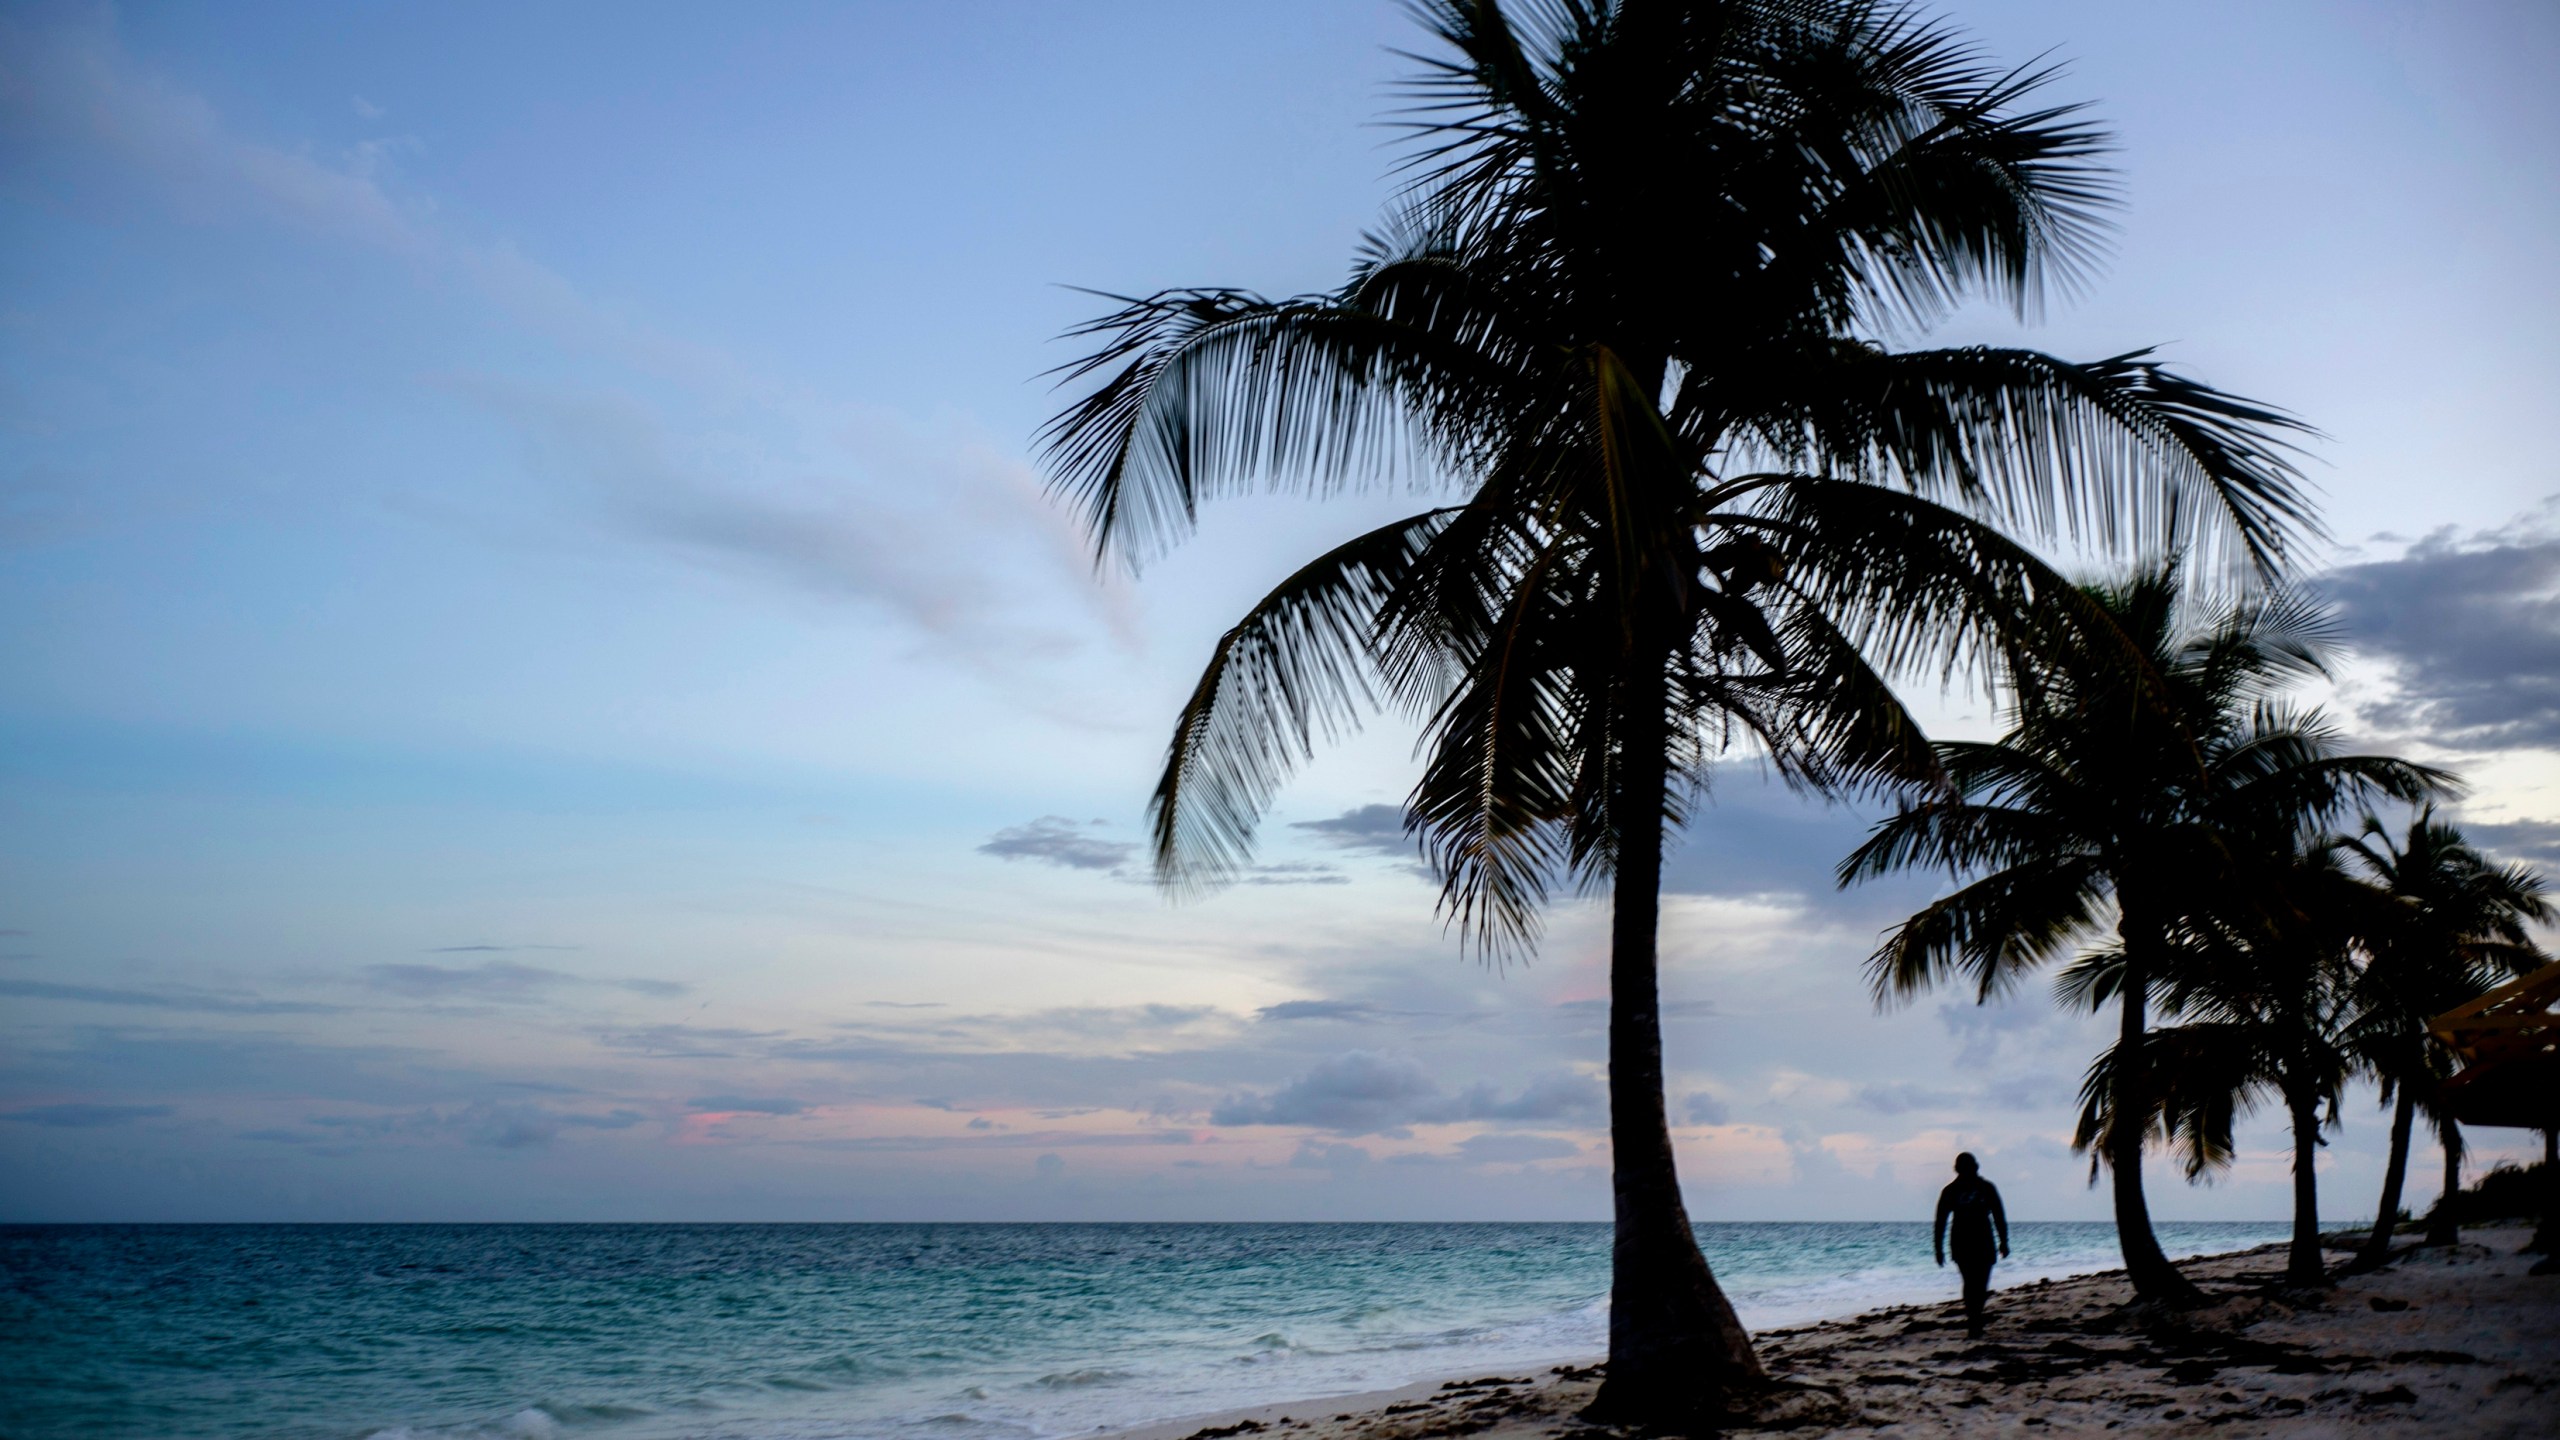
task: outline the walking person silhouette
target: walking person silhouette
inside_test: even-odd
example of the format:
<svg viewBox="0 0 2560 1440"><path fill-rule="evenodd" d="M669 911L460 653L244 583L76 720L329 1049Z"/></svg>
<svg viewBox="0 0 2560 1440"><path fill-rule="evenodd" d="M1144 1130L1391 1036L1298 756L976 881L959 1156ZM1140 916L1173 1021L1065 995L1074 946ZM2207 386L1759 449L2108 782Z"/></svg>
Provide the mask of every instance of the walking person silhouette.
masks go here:
<svg viewBox="0 0 2560 1440"><path fill-rule="evenodd" d="M1989 1277L1994 1264L1994 1231L1997 1227L1997 1257L2006 1258L2010 1252L2005 1214L1997 1188L1980 1176L1977 1159L1968 1151L1955 1157L1956 1178L1941 1191L1933 1224L1933 1244L1939 1266L1944 1266L1951 1247L1963 1279L1963 1299L1969 1336L1980 1338L1984 1333Z"/></svg>

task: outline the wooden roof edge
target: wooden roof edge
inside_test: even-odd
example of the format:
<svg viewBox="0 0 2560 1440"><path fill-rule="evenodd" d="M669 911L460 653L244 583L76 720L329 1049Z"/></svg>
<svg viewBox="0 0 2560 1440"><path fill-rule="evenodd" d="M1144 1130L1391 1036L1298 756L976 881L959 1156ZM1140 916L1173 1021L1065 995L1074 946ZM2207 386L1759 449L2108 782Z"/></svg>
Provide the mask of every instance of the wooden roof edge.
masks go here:
<svg viewBox="0 0 2560 1440"><path fill-rule="evenodd" d="M2506 984L2492 989L2474 999L2434 1017L2428 1023L2428 1029L2438 1031L2462 1027L2462 1022L2519 1001L2536 1002L2545 1007L2560 997L2560 959Z"/></svg>

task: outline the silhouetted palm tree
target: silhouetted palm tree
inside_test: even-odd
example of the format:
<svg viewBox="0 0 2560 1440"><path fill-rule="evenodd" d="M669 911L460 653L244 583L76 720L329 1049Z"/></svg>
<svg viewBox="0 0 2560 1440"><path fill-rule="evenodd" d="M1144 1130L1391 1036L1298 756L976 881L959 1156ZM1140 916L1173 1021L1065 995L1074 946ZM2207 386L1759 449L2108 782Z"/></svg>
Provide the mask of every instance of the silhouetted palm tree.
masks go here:
<svg viewBox="0 0 2560 1440"><path fill-rule="evenodd" d="M1962 975L1986 1001L2033 967L2077 956L2064 978L2064 997L2091 1005L2119 1004L2119 1036L2111 1055L2143 1056L2150 1005L2245 858L2275 824L2316 823L2373 794L2418 798L2449 782L2441 773L2383 757L2341 755L2326 723L2275 702L2286 684L2318 671L2329 622L2314 606L2290 594L2231 604L2198 618L2182 599L2178 567L2170 563L2088 593L2116 625L2121 643L2089 649L2042 672L2020 672L2008 731L1995 742L1940 744L1950 792L1921 798L1883 822L1839 868L1843 885L1915 866L1942 867L1967 883L1892 930L1870 961L1880 1003ZM2197 1295L2157 1243L2140 1178L2144 1141L2158 1112L2153 1074L2145 1064L2107 1064L2095 1098L2105 1122L2081 1137L2110 1173L2119 1238L2131 1283L2144 1297L2184 1303Z"/></svg>
<svg viewBox="0 0 2560 1440"><path fill-rule="evenodd" d="M2266 1096L2280 1100L2286 1112L2292 1141L2293 1223L2286 1277L2294 1285L2318 1285L2326 1279L2319 1229L2316 1160L2324 1123L2334 1128L2340 1098L2357 1062L2349 1040L2354 1017L2357 941L2379 923L2388 900L2347 877L2337 863L2334 839L2313 829L2285 827L2282 814L2263 817L2282 833L2252 833L2245 823L2220 837L2226 857L2213 894L2202 896L2173 931L2159 997L2162 1013L2183 1018L2140 1039L2150 1112L2141 1125L2179 1151L2189 1180L2230 1163L2236 1121ZM2078 1137L2085 1146L2122 1124L2113 1111L2121 1053L2112 1047L2089 1072Z"/></svg>
<svg viewBox="0 0 2560 1440"><path fill-rule="evenodd" d="M2540 878L2520 866L2492 864L2453 827L2423 809L2397 842L2378 819L2368 816L2358 837L2342 842L2344 853L2394 903L2362 939L2367 961L2356 987L2359 1014L2348 1040L2394 1107L2385 1177L2373 1228L2355 1264L2372 1269L2387 1260L2400 1207L2415 1118L2422 1105L2443 1130L2451 1124L2428 1103L2453 1068L2450 1053L2426 1028L2427 1019L2475 998L2507 976L2522 974L2548 961L2525 927L2554 917ZM2458 1165L2459 1146L2447 1147L2453 1165Z"/></svg>
<svg viewBox="0 0 2560 1440"><path fill-rule="evenodd" d="M1339 291L1278 301L1223 288L1137 297L1079 331L1098 347L1068 373L1095 386L1046 432L1056 485L1079 500L1099 548L1134 561L1186 531L1201 500L1261 484L1318 491L1421 480L1449 501L1350 540L1287 578L1222 638L1179 720L1151 810L1159 877L1187 888L1233 875L1272 791L1311 747L1387 701L1423 724L1424 774L1406 806L1407 827L1444 877L1443 910L1472 941L1500 953L1527 947L1553 885L1612 889L1611 1115L1616 1216L1610 1367L1597 1412L1636 1420L1680 1417L1763 1374L1697 1247L1681 1200L1663 1101L1655 948L1662 850L1727 742L1749 740L1800 783L1926 778L1934 762L1887 677L1981 661L2073 594L1995 524L2107 543L2213 543L2263 571L2305 519L2275 414L2168 374L2139 354L2082 365L2010 348L1892 352L1872 337L1930 323L1969 293L2026 305L2082 263L2103 189L2091 164L2101 138L2066 109L2025 104L2044 74L2000 71L1905 9L1824 0L1554 0L1522 6L1431 0L1416 7L1443 49L1417 84L1417 179Z"/></svg>

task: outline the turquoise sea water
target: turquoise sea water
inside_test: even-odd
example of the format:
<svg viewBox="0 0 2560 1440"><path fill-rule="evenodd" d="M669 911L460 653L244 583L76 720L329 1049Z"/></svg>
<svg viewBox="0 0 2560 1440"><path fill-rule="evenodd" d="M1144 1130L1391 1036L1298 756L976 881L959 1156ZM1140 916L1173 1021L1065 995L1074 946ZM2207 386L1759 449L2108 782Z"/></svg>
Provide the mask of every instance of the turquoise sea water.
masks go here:
<svg viewBox="0 0 2560 1440"><path fill-rule="evenodd" d="M1604 1351L1609 1227L1595 1224L0 1226L0 1435L13 1440L232 1437L297 1440L595 1436L595 1440L1042 1440L1237 1406L1390 1387L1459 1370L1483 1374ZM1704 1224L1699 1237L1747 1323L1763 1327L1955 1294L1953 1272L1934 1268L1923 1224ZM2108 1224L2021 1223L1997 1284L2113 1266L2116 1242ZM2283 1224L2164 1225L2172 1254L2228 1250L2284 1238Z"/></svg>

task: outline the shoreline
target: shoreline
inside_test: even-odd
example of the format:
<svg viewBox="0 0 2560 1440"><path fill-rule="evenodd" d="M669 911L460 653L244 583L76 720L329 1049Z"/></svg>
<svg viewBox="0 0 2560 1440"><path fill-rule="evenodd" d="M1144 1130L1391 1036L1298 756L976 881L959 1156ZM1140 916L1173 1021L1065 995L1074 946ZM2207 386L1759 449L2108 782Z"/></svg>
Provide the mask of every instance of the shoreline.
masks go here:
<svg viewBox="0 0 2560 1440"><path fill-rule="evenodd" d="M1753 1332L1762 1360L1785 1388L1759 1415L1726 1419L1725 1430L1784 1429L1803 1435L2143 1434L2422 1436L2459 1429L2474 1440L2543 1435L2560 1396L2560 1278L2525 1276L2527 1227L2475 1227L2451 1250L2410 1250L2385 1268L2307 1295L2281 1290L2282 1242L2183 1259L2212 1302L2174 1323L2146 1325L2125 1310L2132 1297L2120 1268L2030 1279L1995 1289L1986 1338L1967 1342L1956 1300L1903 1303ZM1600 1357L1562 1357L1500 1373L1446 1373L1397 1387L1218 1410L1093 1432L1100 1440L1423 1440L1480 1434L1486 1440L1598 1440L1616 1433L1577 1418L1596 1387Z"/></svg>

